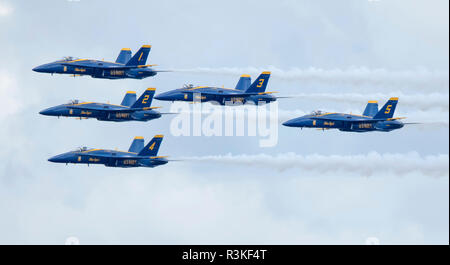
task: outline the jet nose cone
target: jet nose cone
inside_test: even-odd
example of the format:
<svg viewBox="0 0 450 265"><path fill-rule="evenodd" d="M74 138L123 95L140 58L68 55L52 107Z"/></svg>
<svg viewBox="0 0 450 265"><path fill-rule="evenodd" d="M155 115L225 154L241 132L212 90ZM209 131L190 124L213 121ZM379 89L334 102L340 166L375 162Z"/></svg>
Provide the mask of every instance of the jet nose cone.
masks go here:
<svg viewBox="0 0 450 265"><path fill-rule="evenodd" d="M48 159L49 162L60 163L65 162L64 155L57 155L55 156L54 156Z"/></svg>
<svg viewBox="0 0 450 265"><path fill-rule="evenodd" d="M157 95L154 98L158 100L167 101L179 100L180 99L178 94L182 95L180 94L182 93L178 93L174 91L167 91L169 92L164 92Z"/></svg>
<svg viewBox="0 0 450 265"><path fill-rule="evenodd" d="M50 162L57 162L57 158L56 157L52 157L47 160Z"/></svg>
<svg viewBox="0 0 450 265"><path fill-rule="evenodd" d="M58 73L62 72L63 67L60 64L56 63L47 63L49 64L44 64L36 67L32 69L33 71L43 73Z"/></svg>
<svg viewBox="0 0 450 265"><path fill-rule="evenodd" d="M305 117L301 117L293 119L292 119L285 122L282 125L289 127L308 127L312 125L312 121L309 118Z"/></svg>
<svg viewBox="0 0 450 265"><path fill-rule="evenodd" d="M48 110L43 110L39 112L39 114L44 115L48 115Z"/></svg>
<svg viewBox="0 0 450 265"><path fill-rule="evenodd" d="M155 99L160 100L167 100L167 93L161 93L155 96L154 97Z"/></svg>
<svg viewBox="0 0 450 265"><path fill-rule="evenodd" d="M39 66L38 66L32 69L33 71L38 72L45 72L45 65L41 65Z"/></svg>
<svg viewBox="0 0 450 265"><path fill-rule="evenodd" d="M294 126L295 124L294 120L289 120L281 124L284 126L291 127L296 127Z"/></svg>
<svg viewBox="0 0 450 265"><path fill-rule="evenodd" d="M39 114L49 116L53 116L57 115L56 109L53 106L52 108L48 108L43 110L39 112Z"/></svg>

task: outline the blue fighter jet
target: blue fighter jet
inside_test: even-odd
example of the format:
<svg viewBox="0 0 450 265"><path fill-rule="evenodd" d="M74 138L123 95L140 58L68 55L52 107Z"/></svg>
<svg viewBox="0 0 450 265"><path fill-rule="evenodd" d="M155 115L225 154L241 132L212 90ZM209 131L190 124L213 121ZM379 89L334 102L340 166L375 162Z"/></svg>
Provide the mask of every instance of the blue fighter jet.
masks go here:
<svg viewBox="0 0 450 265"><path fill-rule="evenodd" d="M38 113L43 115L52 116L76 117L81 119L94 118L98 120L119 122L126 121L148 121L154 119L160 118L162 113L152 110L160 107L150 107L155 90L155 88L148 88L136 101L136 92L132 91L128 91L122 101L121 105L116 105L103 103L87 102L81 102L77 100L73 100L68 103L45 109Z"/></svg>
<svg viewBox="0 0 450 265"><path fill-rule="evenodd" d="M270 95L275 92L265 92L270 76L270 72L262 72L257 79L257 80L252 83L249 75L242 75L235 88L235 89L205 86L199 86L195 87L192 85L186 85L182 88L173 90L159 94L154 98L156 99L166 101L183 101L206 102L210 102L216 104L225 105L242 104L249 103L258 104L259 102L268 103L276 101L277 97Z"/></svg>
<svg viewBox="0 0 450 265"><path fill-rule="evenodd" d="M163 135L157 135L144 147L144 137L135 137L128 151L129 152L103 149L95 149L84 147L49 158L48 161L58 163L64 163L67 165L68 163L81 164L103 164L108 167L120 167L124 168L135 167L155 167L161 165L167 164L168 160L163 156L157 156L160 145L163 139Z"/></svg>
<svg viewBox="0 0 450 265"><path fill-rule="evenodd" d="M307 128L334 129L339 129L340 131L355 132L362 132L377 131L388 132L393 130L402 128L407 123L403 123L397 120L404 118L393 118L398 100L397 96L389 99L385 105L378 112L378 103L375 101L369 101L364 111L363 115L359 115L338 113L329 113L318 111L313 112L312 114L289 120L283 123L284 126L292 127Z"/></svg>
<svg viewBox="0 0 450 265"><path fill-rule="evenodd" d="M69 74L75 77L76 76L89 75L94 78L115 79L122 79L126 78L139 79L154 76L159 72L164 72L152 69L151 67L156 65L146 65L147 58L151 48L151 45L143 45L135 55L131 58L131 50L127 48L122 49L115 62L107 62L102 60L82 59L78 59L70 56L54 62L41 65L33 68L33 71L44 73L56 74Z"/></svg>

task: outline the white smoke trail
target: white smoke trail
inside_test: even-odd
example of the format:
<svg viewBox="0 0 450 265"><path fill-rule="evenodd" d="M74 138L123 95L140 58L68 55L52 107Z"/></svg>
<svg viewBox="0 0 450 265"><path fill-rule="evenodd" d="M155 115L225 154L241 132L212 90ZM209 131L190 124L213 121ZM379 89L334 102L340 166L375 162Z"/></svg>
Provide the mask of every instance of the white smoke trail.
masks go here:
<svg viewBox="0 0 450 265"><path fill-rule="evenodd" d="M356 104L361 104L370 100L378 100L380 108L390 97L399 97L399 104L402 106L413 108L421 110L438 109L448 111L449 109L449 94L438 93L420 94L404 94L400 92L392 92L388 94L377 93L373 94L351 93L305 93L290 95L293 97L297 97L302 99L320 101L326 101Z"/></svg>
<svg viewBox="0 0 450 265"><path fill-rule="evenodd" d="M347 85L355 86L359 88L369 85L374 86L380 89L404 89L407 91L414 89L424 91L429 91L448 92L449 84L449 75L447 71L432 71L425 69L394 71L383 69L372 69L365 67L353 67L346 69L334 69L328 70L312 67L304 69L297 68L293 68L289 70L284 70L271 66L263 68L249 67L244 68L228 67L214 68L200 67L188 69L172 69L175 71L198 74L210 74L238 76L242 74L251 74L255 76L264 71L271 71L274 78L290 81L301 81L302 84L309 83L321 83L336 86L344 87Z"/></svg>
<svg viewBox="0 0 450 265"><path fill-rule="evenodd" d="M362 176L370 176L380 174L392 173L398 176L402 176L416 172L426 176L437 177L449 177L449 158L448 154L421 156L416 152L401 154L380 154L375 152L371 152L366 155L332 155L328 156L315 154L311 155L300 155L293 153L287 153L275 155L260 154L254 155L245 155L247 154L235 155L229 154L225 155L184 157L184 160L246 166L268 168L275 169L281 171L294 168L300 169L300 172L313 172L321 174L329 173L334 174L338 173L355 174Z"/></svg>

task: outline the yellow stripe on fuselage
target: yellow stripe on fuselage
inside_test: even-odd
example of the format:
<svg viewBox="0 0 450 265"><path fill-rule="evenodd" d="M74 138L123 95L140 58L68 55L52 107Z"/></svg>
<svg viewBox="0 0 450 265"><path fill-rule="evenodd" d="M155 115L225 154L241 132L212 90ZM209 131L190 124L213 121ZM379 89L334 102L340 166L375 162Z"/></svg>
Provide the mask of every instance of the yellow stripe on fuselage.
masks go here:
<svg viewBox="0 0 450 265"><path fill-rule="evenodd" d="M91 150L82 151L82 153L86 153L96 151L102 151L109 152L113 153L111 152L123 153L138 154L135 152L119 151L112 150L102 149L89 149Z"/></svg>

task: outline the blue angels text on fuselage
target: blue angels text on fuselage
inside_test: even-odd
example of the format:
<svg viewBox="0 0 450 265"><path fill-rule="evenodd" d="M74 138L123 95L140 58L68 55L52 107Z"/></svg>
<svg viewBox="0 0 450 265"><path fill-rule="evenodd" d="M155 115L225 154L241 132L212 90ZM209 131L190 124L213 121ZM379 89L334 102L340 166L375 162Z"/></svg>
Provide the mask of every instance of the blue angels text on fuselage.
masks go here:
<svg viewBox="0 0 450 265"><path fill-rule="evenodd" d="M202 102L206 102L217 103L221 105L227 105L251 103L255 104L264 103L268 103L276 101L276 97L270 94L274 92L265 92L270 76L270 72L262 72L253 84L249 75L242 75L239 81L234 89L205 86L200 86L196 87L189 85L182 88L173 90L159 94L154 98L156 99L166 101L179 101Z"/></svg>
<svg viewBox="0 0 450 265"><path fill-rule="evenodd" d="M89 102L79 102L78 100L74 100L68 103L48 108L39 112L40 114L50 116L76 117L81 119L88 118L95 118L102 121L113 121L117 122L126 121L147 121L161 117L161 113L154 110L156 107L150 107L155 92L155 88L148 88L136 101L136 93L132 91L127 92L120 105L116 105L103 103Z"/></svg>
<svg viewBox="0 0 450 265"><path fill-rule="evenodd" d="M151 67L156 65L146 65L147 58L151 48L151 45L143 45L135 55L131 57L131 50L127 48L122 49L115 62L108 62L100 60L84 59L79 59L71 57L66 57L61 60L41 65L33 68L33 71L44 73L56 74L69 74L75 76L89 75L94 78L117 79L131 78L134 79L142 79L148 77L155 76L158 71L152 69Z"/></svg>
<svg viewBox="0 0 450 265"><path fill-rule="evenodd" d="M49 158L48 161L56 163L62 163L69 164L67 163L82 164L102 164L108 167L120 167L124 168L135 167L154 167L168 163L167 157L159 156L157 155L160 145L163 139L163 135L157 135L144 147L144 137L135 137L128 151L121 151L102 149L96 149L84 147Z"/></svg>
<svg viewBox="0 0 450 265"><path fill-rule="evenodd" d="M312 113L312 114L292 119L283 123L284 126L292 127L330 129L338 129L341 131L360 132L379 131L388 132L393 130L402 128L405 124L399 121L400 118L393 118L394 113L398 102L398 98L390 98L384 106L378 111L378 103L375 101L369 101L363 114L364 115L360 115L337 113L329 113L318 111Z"/></svg>

